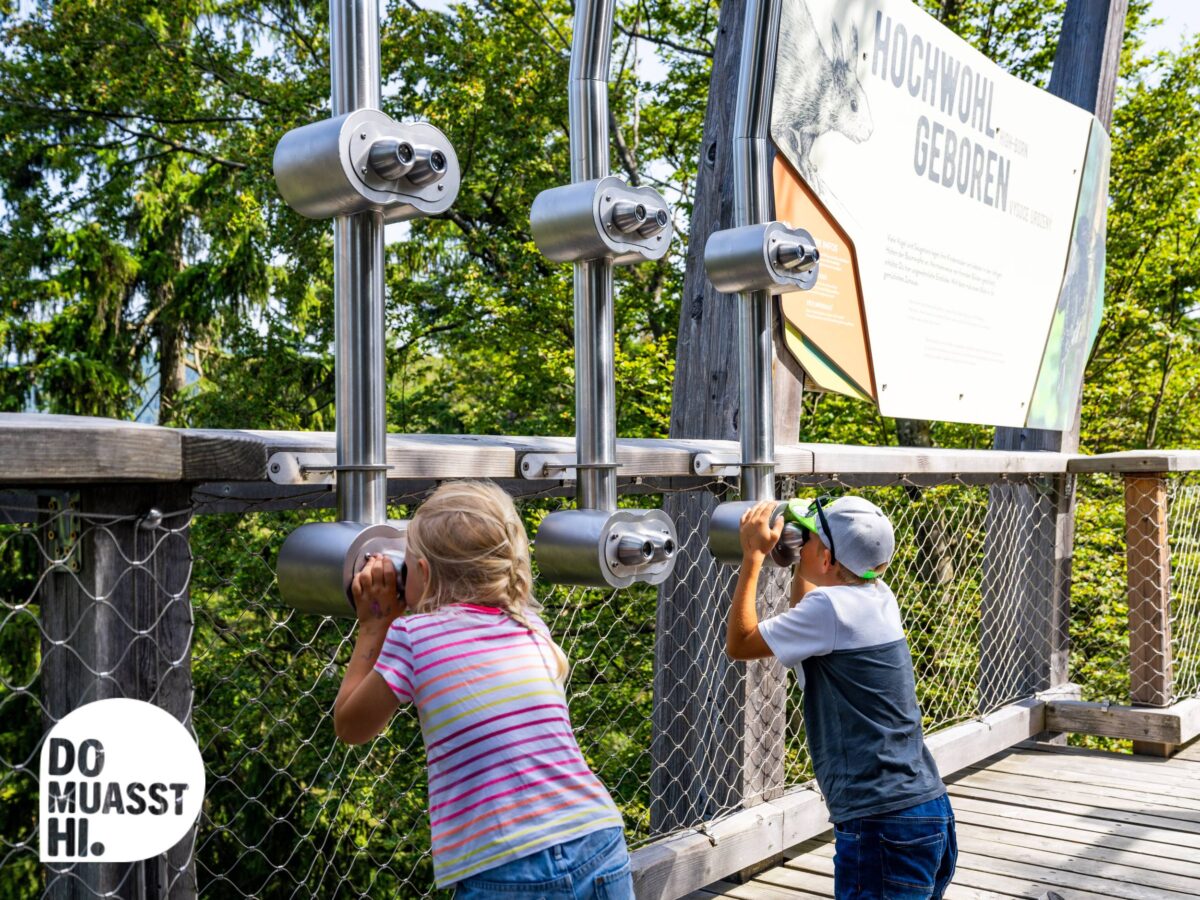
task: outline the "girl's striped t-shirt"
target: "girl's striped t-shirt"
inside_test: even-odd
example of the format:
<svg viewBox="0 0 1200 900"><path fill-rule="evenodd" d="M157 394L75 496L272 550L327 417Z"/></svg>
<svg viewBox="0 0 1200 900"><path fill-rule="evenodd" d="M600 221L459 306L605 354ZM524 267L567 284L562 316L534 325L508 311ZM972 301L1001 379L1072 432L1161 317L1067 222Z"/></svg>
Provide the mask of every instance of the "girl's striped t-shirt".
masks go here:
<svg viewBox="0 0 1200 900"><path fill-rule="evenodd" d="M559 843L623 823L613 801L584 760L571 727L563 689L554 678L556 664L545 623L530 615L534 634L497 608L457 603L432 613L403 616L392 623L375 668L402 702L412 702L417 707L426 750L434 871L438 888Z"/></svg>

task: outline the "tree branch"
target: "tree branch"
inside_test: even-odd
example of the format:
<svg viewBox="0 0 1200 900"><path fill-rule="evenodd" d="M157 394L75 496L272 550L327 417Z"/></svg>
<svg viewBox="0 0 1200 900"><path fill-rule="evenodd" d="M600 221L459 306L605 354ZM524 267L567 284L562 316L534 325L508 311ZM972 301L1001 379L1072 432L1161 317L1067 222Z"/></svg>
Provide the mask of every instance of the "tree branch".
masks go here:
<svg viewBox="0 0 1200 900"><path fill-rule="evenodd" d="M687 55L710 59L714 57L713 51L699 48L689 47L659 36L638 33L636 29L631 31L617 22L615 26L617 30L628 37L636 37L658 46L668 48Z"/></svg>

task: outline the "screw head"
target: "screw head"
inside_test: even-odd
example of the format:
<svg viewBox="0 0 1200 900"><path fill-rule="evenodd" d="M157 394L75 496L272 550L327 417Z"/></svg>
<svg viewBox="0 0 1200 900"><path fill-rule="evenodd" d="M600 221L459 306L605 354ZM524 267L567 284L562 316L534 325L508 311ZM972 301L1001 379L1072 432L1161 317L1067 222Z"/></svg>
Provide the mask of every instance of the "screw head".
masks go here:
<svg viewBox="0 0 1200 900"><path fill-rule="evenodd" d="M281 468L280 463L276 462L271 464L270 469L271 473L278 473Z"/></svg>

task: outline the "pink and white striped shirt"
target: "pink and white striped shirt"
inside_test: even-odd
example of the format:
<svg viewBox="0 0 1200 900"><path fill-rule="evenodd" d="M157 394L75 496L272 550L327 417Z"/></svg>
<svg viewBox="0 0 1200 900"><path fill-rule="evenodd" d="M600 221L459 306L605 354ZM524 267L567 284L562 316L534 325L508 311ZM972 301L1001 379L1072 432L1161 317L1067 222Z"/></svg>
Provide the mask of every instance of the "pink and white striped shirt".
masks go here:
<svg viewBox="0 0 1200 900"><path fill-rule="evenodd" d="M538 634L532 634L499 609L471 604L454 604L431 613L406 616L393 621L376 667L400 701L416 703L426 750L433 863L438 888L515 859L598 830L623 824L610 796L583 759L570 724L564 693L554 677L556 665L545 624L534 615L529 619Z"/></svg>

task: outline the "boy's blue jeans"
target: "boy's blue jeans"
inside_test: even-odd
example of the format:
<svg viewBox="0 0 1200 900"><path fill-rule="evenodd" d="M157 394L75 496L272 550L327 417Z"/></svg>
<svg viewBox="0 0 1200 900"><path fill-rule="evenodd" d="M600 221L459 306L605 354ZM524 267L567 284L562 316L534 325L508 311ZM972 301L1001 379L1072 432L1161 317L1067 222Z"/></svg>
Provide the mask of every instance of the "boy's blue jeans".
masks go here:
<svg viewBox="0 0 1200 900"><path fill-rule="evenodd" d="M455 886L455 900L477 900L534 897L550 900L634 900L633 882L629 857L621 827L614 827L589 834L511 861L460 881Z"/></svg>
<svg viewBox="0 0 1200 900"><path fill-rule="evenodd" d="M878 816L849 820L835 825L835 897L841 900L940 900L954 873L957 851L954 816L947 795L935 800Z"/></svg>

